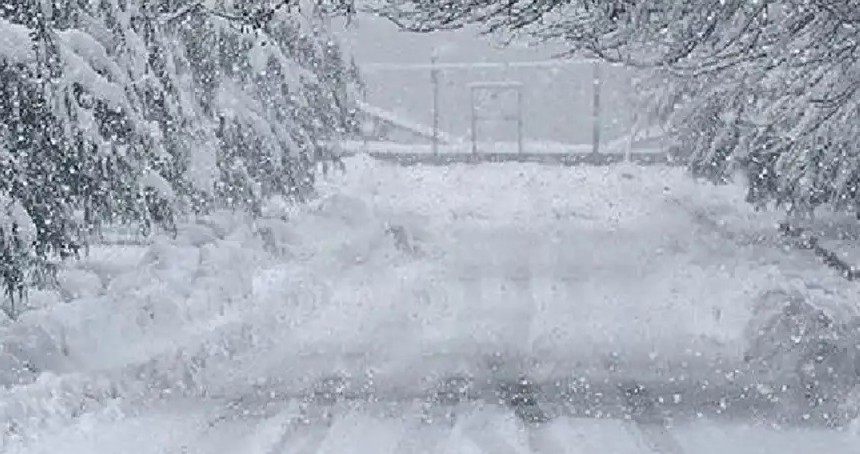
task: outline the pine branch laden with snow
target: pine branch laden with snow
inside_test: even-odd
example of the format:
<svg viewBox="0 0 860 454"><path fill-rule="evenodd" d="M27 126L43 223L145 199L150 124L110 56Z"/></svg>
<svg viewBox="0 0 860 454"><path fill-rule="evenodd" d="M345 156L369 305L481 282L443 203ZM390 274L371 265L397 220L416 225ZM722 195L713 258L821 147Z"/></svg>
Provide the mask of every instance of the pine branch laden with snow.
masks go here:
<svg viewBox="0 0 860 454"><path fill-rule="evenodd" d="M245 26L263 30L276 16L284 14L301 13L335 15L345 15L350 18L355 12L354 0L274 0L245 3L241 2L237 5L235 1L230 0L226 1L209 0L192 2L174 11L162 14L158 17L161 21L176 23L186 20L189 16L197 14L205 14Z"/></svg>
<svg viewBox="0 0 860 454"><path fill-rule="evenodd" d="M690 1L576 0L516 0L502 4L489 0L446 0L439 2L377 0L365 8L389 18L405 30L430 31L476 24L488 32L530 37L539 41L561 42L570 47L570 54L581 53L652 72L652 79L643 79L636 93L650 99L647 112L667 122L676 153L690 160L694 173L722 182L738 170L747 175L751 201L762 207L772 202L806 212L823 203L850 210L859 209L860 161L856 146L860 133L856 120L860 107L858 49L860 45L860 17L855 0L817 1L788 0L699 2Z"/></svg>
<svg viewBox="0 0 860 454"><path fill-rule="evenodd" d="M26 275L28 269L35 260L32 251L29 246L36 238L36 228L23 206L6 193L0 192L0 279L3 285L3 294L10 304L2 308L10 318L15 318L17 314L16 301L21 299L27 284Z"/></svg>
<svg viewBox="0 0 860 454"><path fill-rule="evenodd" d="M312 191L316 162L332 155L325 144L354 128L355 75L328 34L321 16L282 8L293 2L259 7L279 6L263 21L250 28L226 16L237 7L231 0L212 0L173 10L172 3L143 1L61 2L14 0L0 10L0 115L5 120L0 127L0 191L19 204L33 221L36 237L25 248L36 257L75 255L89 233L103 223L133 223L148 231L154 223L172 227L181 211L201 212L227 205L255 211L265 197L306 195Z"/></svg>
<svg viewBox="0 0 860 454"><path fill-rule="evenodd" d="M322 145L354 128L352 101L355 97L355 80L343 60L337 45L330 41L321 20L303 16L275 15L265 27L252 35L237 32L231 22L203 15L196 17L193 27L181 30L187 41L191 65L201 65L199 73L218 72L228 77L221 81L205 81L207 108L219 113L216 135L222 144L219 170L222 180L217 187L223 197L232 202L249 197L236 198L236 186L249 188L259 184L262 196L307 194L311 189L314 177L315 162L332 156L331 151ZM245 170L235 173L237 153L244 154ZM212 62L210 50L220 47L219 62ZM240 183L244 171L255 183ZM209 28L201 37L200 31Z"/></svg>

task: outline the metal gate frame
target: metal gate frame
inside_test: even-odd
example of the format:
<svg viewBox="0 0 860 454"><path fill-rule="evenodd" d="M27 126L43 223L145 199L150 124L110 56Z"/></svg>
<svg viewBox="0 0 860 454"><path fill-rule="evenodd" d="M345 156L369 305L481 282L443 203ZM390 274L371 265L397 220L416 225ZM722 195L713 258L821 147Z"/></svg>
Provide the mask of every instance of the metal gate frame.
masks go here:
<svg viewBox="0 0 860 454"><path fill-rule="evenodd" d="M477 142L478 138L477 133L477 125L480 120L495 120L500 119L504 121L515 121L517 125L517 150L518 154L523 154L523 121L522 117L523 97L522 92L523 84L517 81L506 81L490 82L482 82L470 83L468 86L470 90L470 101L471 113L470 117L471 125L471 150L474 155L478 155ZM515 90L517 99L517 110L515 115L489 116L480 116L477 111L476 106L476 95L480 92L501 93Z"/></svg>

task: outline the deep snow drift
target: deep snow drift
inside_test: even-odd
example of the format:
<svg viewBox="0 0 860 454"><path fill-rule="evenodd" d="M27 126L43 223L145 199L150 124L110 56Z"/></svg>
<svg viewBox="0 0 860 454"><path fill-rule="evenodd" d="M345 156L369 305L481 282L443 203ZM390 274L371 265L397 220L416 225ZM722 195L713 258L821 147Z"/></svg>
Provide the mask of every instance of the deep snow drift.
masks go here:
<svg viewBox="0 0 860 454"><path fill-rule="evenodd" d="M619 166L562 168L517 164L405 168L356 157L348 159L348 172L321 183L319 199L303 207L267 206L266 218L253 222L223 214L183 227L177 240L157 239L150 247L118 253L110 247L64 271L63 292L41 294L42 305L15 323L4 322L2 361L5 365L0 417L8 426L2 442L10 452L43 452L70 444L111 447L110 452L144 452L129 436L143 432L164 450L191 443L188 452L231 452L212 440L215 430L260 442L260 434L271 422L275 438L314 436L277 434L280 421L295 410L283 399L257 419L236 421L223 403L267 390L296 391L333 372L373 378L376 391L423 386L428 377L479 370L481 361L496 354L535 377L550 378L577 370L625 371L670 380L680 375L679 363L740 361L758 339L757 328L788 299L799 296L840 321L856 315L857 289L801 251L782 249L768 215L747 210L738 188L697 185L679 168ZM366 434L352 426L360 421L395 447L414 430L405 419L392 423L349 411L319 438L336 451ZM513 424L506 416L469 409L466 419ZM603 421L588 442L608 443L617 431ZM692 447L715 433L691 426L683 442ZM774 433L749 440L772 447L789 442ZM833 432L812 437L842 444L843 435ZM444 431L425 439L435 444L452 436ZM555 421L580 427L592 423Z"/></svg>

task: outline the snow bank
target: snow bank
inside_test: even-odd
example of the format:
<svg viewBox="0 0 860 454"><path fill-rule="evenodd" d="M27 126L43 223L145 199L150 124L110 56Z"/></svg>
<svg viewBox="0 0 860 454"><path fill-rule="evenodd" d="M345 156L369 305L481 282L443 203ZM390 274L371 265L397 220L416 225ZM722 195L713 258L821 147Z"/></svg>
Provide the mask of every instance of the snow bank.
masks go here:
<svg viewBox="0 0 860 454"><path fill-rule="evenodd" d="M60 287L68 299L67 303L50 305L25 312L17 322L0 330L0 359L7 367L0 369L0 382L8 388L0 392L0 420L19 425L12 433L23 434L34 427L20 427L27 424L56 423L57 419L69 418L84 411L81 402L90 401L102 404L122 394L127 397L130 388L144 394L153 384L151 374L181 377L194 362L179 360L194 351L202 334L212 330L218 319L251 297L253 273L270 259L262 251L247 222L237 222L224 215L184 228L175 240L160 238L144 251L126 251L118 256L96 248L92 256L60 272ZM183 381L170 379L166 383Z"/></svg>
<svg viewBox="0 0 860 454"><path fill-rule="evenodd" d="M0 386L0 422L16 425L4 438L27 437L39 428L60 426L86 413L104 413L114 418L166 393L201 395L211 392L209 384L223 384L238 373L228 370L238 364L230 359L238 355L254 357L285 339L290 318L314 309L328 294L328 280L362 264L391 263L395 254L408 258L385 231L385 218L377 216L361 199L321 191L321 198L303 207L284 205L270 210L270 218L254 221L224 213L181 226L176 239L159 237L149 247L126 250L104 247L93 248L91 256L60 271L60 290L54 293L53 303L31 308L16 323L0 328Z"/></svg>

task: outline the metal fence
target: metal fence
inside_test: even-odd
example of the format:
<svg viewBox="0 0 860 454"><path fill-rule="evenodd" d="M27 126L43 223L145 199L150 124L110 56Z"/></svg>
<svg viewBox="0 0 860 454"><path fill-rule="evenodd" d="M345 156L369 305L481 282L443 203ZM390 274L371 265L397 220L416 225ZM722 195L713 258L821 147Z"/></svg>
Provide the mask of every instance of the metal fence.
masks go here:
<svg viewBox="0 0 860 454"><path fill-rule="evenodd" d="M522 151L529 152L545 144L592 145L594 151L603 151L601 145L629 134L633 124L629 74L624 68L606 65L587 60L520 61L512 62L442 62L434 59L425 64L366 64L361 67L366 83L366 103L395 113L437 131L442 135L458 138L463 142L522 142ZM514 88L513 94L493 89Z"/></svg>

